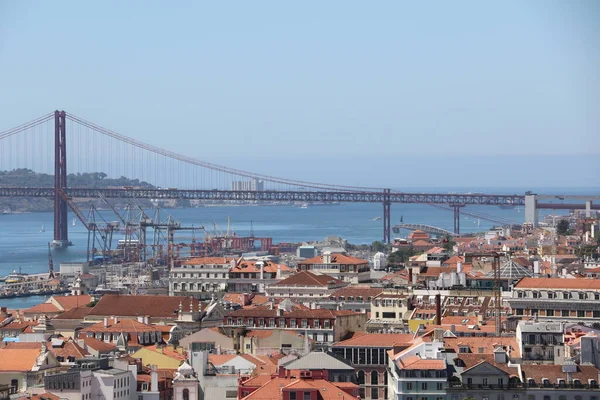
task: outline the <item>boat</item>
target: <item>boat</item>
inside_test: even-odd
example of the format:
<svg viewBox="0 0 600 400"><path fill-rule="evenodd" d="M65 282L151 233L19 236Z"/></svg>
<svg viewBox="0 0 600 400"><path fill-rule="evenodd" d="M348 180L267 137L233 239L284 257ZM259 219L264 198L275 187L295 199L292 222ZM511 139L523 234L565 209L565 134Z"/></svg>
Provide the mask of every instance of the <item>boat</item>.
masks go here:
<svg viewBox="0 0 600 400"><path fill-rule="evenodd" d="M303 209L307 209L308 207L308 203L304 203L300 205L299 208Z"/></svg>
<svg viewBox="0 0 600 400"><path fill-rule="evenodd" d="M381 217L378 216L378 217L373 218L372 221L377 221L381 220Z"/></svg>
<svg viewBox="0 0 600 400"><path fill-rule="evenodd" d="M76 225L76 221L74 217L72 220L72 226L75 226Z"/></svg>
<svg viewBox="0 0 600 400"><path fill-rule="evenodd" d="M22 273L15 270L13 270L13 272L5 277L5 283L7 284L23 282L25 279L27 275Z"/></svg>
<svg viewBox="0 0 600 400"><path fill-rule="evenodd" d="M45 232L44 224L43 226L42 224L40 231L41 233Z"/></svg>

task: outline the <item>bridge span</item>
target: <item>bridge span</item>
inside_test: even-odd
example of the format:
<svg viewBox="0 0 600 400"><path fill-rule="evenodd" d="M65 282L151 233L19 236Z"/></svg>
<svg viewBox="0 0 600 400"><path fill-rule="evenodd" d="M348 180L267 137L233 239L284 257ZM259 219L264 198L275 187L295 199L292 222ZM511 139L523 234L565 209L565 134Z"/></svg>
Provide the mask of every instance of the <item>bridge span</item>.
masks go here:
<svg viewBox="0 0 600 400"><path fill-rule="evenodd" d="M84 198L125 199L172 199L226 201L377 203L383 204L383 241L389 243L391 230L391 204L428 204L448 207L454 211L454 231L459 234L461 208L467 206L525 206L525 222L537 223L537 209L574 209L599 210L600 206L592 203L593 197L579 196L575 199L582 204L565 204L541 203L548 198L564 199L572 196L538 196L534 194L430 193L409 193L390 189L318 183L259 174L210 163L151 145L102 127L64 111L55 111L32 121L0 133L0 170L35 171L53 174L54 187L16 187L17 183L0 186L0 197L41 197L54 199L54 245L59 246L68 245L67 207L73 207L70 199ZM67 157L72 171L91 171L98 175L135 178L145 185L105 188L85 188L71 180L77 177L67 174ZM144 186L169 186L168 189L140 188Z"/></svg>

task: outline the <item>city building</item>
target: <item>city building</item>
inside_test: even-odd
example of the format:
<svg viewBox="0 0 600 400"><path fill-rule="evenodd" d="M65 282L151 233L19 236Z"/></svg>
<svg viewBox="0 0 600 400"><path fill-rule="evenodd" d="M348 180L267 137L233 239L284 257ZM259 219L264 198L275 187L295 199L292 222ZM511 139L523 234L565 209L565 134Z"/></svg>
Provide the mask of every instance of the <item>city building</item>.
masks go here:
<svg viewBox="0 0 600 400"><path fill-rule="evenodd" d="M565 359L564 336L564 324L559 322L553 322L519 321L516 331L516 338L522 358L522 363L549 364L562 364Z"/></svg>
<svg viewBox="0 0 600 400"><path fill-rule="evenodd" d="M297 271L310 271L314 273L318 272L324 274L331 276L342 281L354 284L370 281L370 269L368 261L343 254L326 252L322 255L298 262L297 267Z"/></svg>
<svg viewBox="0 0 600 400"><path fill-rule="evenodd" d="M42 342L33 348L29 347L8 347L0 348L0 385L8 385L11 393L23 392L27 390L31 387L39 386L44 383L44 376L48 373L57 371L61 368L61 364L48 348L46 342Z"/></svg>
<svg viewBox="0 0 600 400"><path fill-rule="evenodd" d="M301 271L287 278L266 287L265 292L266 296L270 298L287 298L306 304L314 303L327 298L335 291L340 288L347 286L348 284L325 274L317 274L307 271Z"/></svg>
<svg viewBox="0 0 600 400"><path fill-rule="evenodd" d="M351 311L316 309L299 309L293 310L281 308L275 308L267 306L236 310L227 315L223 320L223 329L227 330L243 328L254 330L268 330L276 328L292 331L301 335L308 335L316 347L327 347L351 332L360 332L365 330L366 320L366 315L362 313L356 313Z"/></svg>
<svg viewBox="0 0 600 400"><path fill-rule="evenodd" d="M600 280L583 278L522 278L513 288L512 297L508 299L513 315L536 317L541 321L590 322L600 322Z"/></svg>
<svg viewBox="0 0 600 400"><path fill-rule="evenodd" d="M250 179L252 180L240 181L232 181L232 191L264 191L264 181L256 179Z"/></svg>
<svg viewBox="0 0 600 400"><path fill-rule="evenodd" d="M280 280L286 278L289 274L291 270L288 266L281 264L275 263L269 260L250 260L240 259L231 269L229 273L228 287L228 291L232 292L251 293L264 293L267 286L274 284Z"/></svg>
<svg viewBox="0 0 600 400"><path fill-rule="evenodd" d="M213 294L227 291L230 270L236 263L235 258L221 257L198 257L183 261L175 265L169 272L169 294L172 296L191 296L201 299L209 299Z"/></svg>
<svg viewBox="0 0 600 400"><path fill-rule="evenodd" d="M407 348L411 345L413 338L413 334L389 334L363 333L361 334L355 334L349 339L334 344L331 349L332 353L339 358L347 360L353 366L356 371L357 381L360 387L360 393L361 399L387 399L388 388L387 367L387 352L391 350L398 352Z"/></svg>
<svg viewBox="0 0 600 400"><path fill-rule="evenodd" d="M367 324L367 328L369 332L389 332L393 330L399 331L403 331L407 329L405 321L408 318L407 313L409 309L410 297L405 293L394 290L386 290L373 298L371 302L371 309L370 318Z"/></svg>

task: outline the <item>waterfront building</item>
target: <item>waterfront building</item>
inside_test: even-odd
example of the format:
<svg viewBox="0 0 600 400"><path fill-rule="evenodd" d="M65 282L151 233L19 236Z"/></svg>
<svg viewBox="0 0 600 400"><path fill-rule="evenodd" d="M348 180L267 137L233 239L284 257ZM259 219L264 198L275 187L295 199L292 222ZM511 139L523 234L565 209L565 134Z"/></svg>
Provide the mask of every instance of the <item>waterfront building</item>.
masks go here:
<svg viewBox="0 0 600 400"><path fill-rule="evenodd" d="M191 296L201 299L208 299L216 293L226 292L228 287L229 272L232 267L236 265L235 259L230 257L199 257L186 260L174 266L169 273L169 294L172 296Z"/></svg>
<svg viewBox="0 0 600 400"><path fill-rule="evenodd" d="M355 284L370 281L370 269L368 260L361 259L343 254L326 252L322 255L298 262L297 271L304 271L319 272L348 283Z"/></svg>
<svg viewBox="0 0 600 400"><path fill-rule="evenodd" d="M600 322L600 279L573 278L569 279L559 278L523 278L516 284L508 301L514 315L536 317L541 321L590 322Z"/></svg>
<svg viewBox="0 0 600 400"><path fill-rule="evenodd" d="M45 316L52 318L72 309L81 307L85 307L91 303L92 297L87 294L78 294L80 295L62 296L52 296L45 302L32 307L23 311L24 319L27 321L37 321L40 317Z"/></svg>

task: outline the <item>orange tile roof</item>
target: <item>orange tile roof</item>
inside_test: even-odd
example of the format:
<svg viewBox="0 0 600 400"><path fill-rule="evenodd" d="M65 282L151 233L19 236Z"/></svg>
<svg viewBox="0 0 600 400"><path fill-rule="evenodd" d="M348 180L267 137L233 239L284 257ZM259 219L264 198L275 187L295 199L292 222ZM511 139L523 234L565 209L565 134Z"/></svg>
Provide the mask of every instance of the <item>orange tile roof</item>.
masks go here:
<svg viewBox="0 0 600 400"><path fill-rule="evenodd" d="M73 308L62 313L56 316L54 319L66 319L81 320L85 318L92 310L92 308L90 307L79 307L77 308Z"/></svg>
<svg viewBox="0 0 600 400"><path fill-rule="evenodd" d="M368 333L357 333L351 338L334 344L334 347L392 347L396 345L404 345L408 346L413 339L413 334L390 334Z"/></svg>
<svg viewBox="0 0 600 400"><path fill-rule="evenodd" d="M268 400L283 399L282 390L289 389L316 391L318 392L318 398L323 400L344 399L353 399L355 398L347 392L358 391L360 386L345 382L342 388L337 386L338 382L331 382L321 379L307 379L285 378L276 377L269 380L258 389L242 399L247 400Z"/></svg>
<svg viewBox="0 0 600 400"><path fill-rule="evenodd" d="M104 295L90 312L89 316L148 316L158 318L177 318L180 302L184 311L189 311L190 307L190 302L193 302L194 310L203 309L204 305L197 300L182 296L148 295Z"/></svg>
<svg viewBox="0 0 600 400"><path fill-rule="evenodd" d="M20 372L31 371L35 364L37 359L41 352L41 347L39 344L35 349L31 348L0 348L0 361L0 372L16 371Z"/></svg>
<svg viewBox="0 0 600 400"><path fill-rule="evenodd" d="M84 337L83 340L85 346L90 348L101 353L108 353L116 349L115 345L111 343L107 343L103 341L97 339L93 337Z"/></svg>
<svg viewBox="0 0 600 400"><path fill-rule="evenodd" d="M32 314L61 313L62 311L53 304L49 303L42 303L34 306L28 309L24 310L24 313Z"/></svg>
<svg viewBox="0 0 600 400"><path fill-rule="evenodd" d="M325 274L319 275L312 273L308 271L301 271L291 276L276 283L274 286L322 286L326 287L335 286L343 284L342 281Z"/></svg>
<svg viewBox="0 0 600 400"><path fill-rule="evenodd" d="M220 264L222 265L231 263L231 261L236 260L232 257L197 257L186 260L181 263L183 265L199 265L216 264Z"/></svg>
<svg viewBox="0 0 600 400"><path fill-rule="evenodd" d="M383 288L373 288L369 286L365 286L351 285L337 290L333 293L332 293L330 297L343 297L361 297L365 301L370 297L374 297L383 292Z"/></svg>
<svg viewBox="0 0 600 400"><path fill-rule="evenodd" d="M542 365L522 364L521 369L525 383L528 379L532 379L538 384L542 383L542 379L546 378L553 384L558 383L558 379L564 379L568 384L567 373L562 372L562 366L558 365ZM597 383L600 370L590 365L576 365L577 371L571 374L573 379L579 379L582 385L588 384L589 380L593 378Z"/></svg>
<svg viewBox="0 0 600 400"><path fill-rule="evenodd" d="M261 262L264 263L263 271L269 273L276 273L279 267L280 271L283 272L289 271L292 269L286 265L282 264L277 264L270 261L255 261L245 260L241 259L237 264L236 267L232 268L230 272L235 274L238 273L256 273L260 272L260 268L256 264Z"/></svg>
<svg viewBox="0 0 600 400"><path fill-rule="evenodd" d="M108 318L107 326L104 326L104 321L101 321L80 331L84 333L93 332L114 332L118 333L123 332L131 333L136 332L154 332L161 331L154 325L147 325L131 319L116 319Z"/></svg>
<svg viewBox="0 0 600 400"><path fill-rule="evenodd" d="M418 356L410 356L403 359L397 359L398 366L402 369L409 370L445 370L446 368L445 360L437 359L423 359Z"/></svg>
<svg viewBox="0 0 600 400"><path fill-rule="evenodd" d="M208 357L208 361L214 365L216 366L220 366L232 360L239 356L236 354L209 354Z"/></svg>
<svg viewBox="0 0 600 400"><path fill-rule="evenodd" d="M155 344L156 345L149 346L145 346L144 348L151 351L163 354L171 358L177 359L182 361L186 359L186 356L184 351L183 354L180 353L171 346L167 346L159 347Z"/></svg>
<svg viewBox="0 0 600 400"><path fill-rule="evenodd" d="M32 326L37 326L39 322L31 321L26 321L22 322L12 322L0 328L0 331L16 330L20 330L23 331L28 328Z"/></svg>
<svg viewBox="0 0 600 400"><path fill-rule="evenodd" d="M507 349L511 347L510 358L520 358L521 356L518 344L515 337L502 337L488 336L486 337L466 337L444 338L444 343L446 348L451 349L456 353L459 353L459 347L466 346L471 349L471 353L482 354L493 354L494 350L499 346ZM480 347L484 351L480 352Z"/></svg>
<svg viewBox="0 0 600 400"><path fill-rule="evenodd" d="M62 308L65 311L69 310L73 308L85 306L89 304L92 300L92 297L89 295L79 295L75 296L54 296L52 297Z"/></svg>
<svg viewBox="0 0 600 400"><path fill-rule="evenodd" d="M361 265L368 264L368 260L361 259L354 257L349 256L342 254L334 253L336 254L331 254L331 264L354 265ZM325 264L323 260L324 256L317 256L312 258L297 262L299 266L303 265L320 264Z"/></svg>
<svg viewBox="0 0 600 400"><path fill-rule="evenodd" d="M533 288L542 289L581 289L600 290L600 279L592 279L586 278L576 279L554 278L523 278L515 285L515 289Z"/></svg>
<svg viewBox="0 0 600 400"><path fill-rule="evenodd" d="M35 394L30 397L28 397L28 399L33 400L60 400L60 397L50 393L42 393L40 394Z"/></svg>

